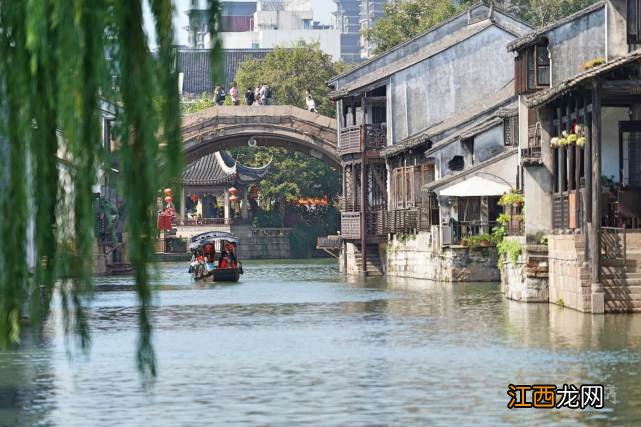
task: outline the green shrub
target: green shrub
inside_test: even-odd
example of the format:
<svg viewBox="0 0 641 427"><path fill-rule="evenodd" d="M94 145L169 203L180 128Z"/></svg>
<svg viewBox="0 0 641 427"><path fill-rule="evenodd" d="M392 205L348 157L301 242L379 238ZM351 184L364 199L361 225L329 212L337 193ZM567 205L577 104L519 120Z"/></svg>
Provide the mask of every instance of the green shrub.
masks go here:
<svg viewBox="0 0 641 427"><path fill-rule="evenodd" d="M506 258L507 257L513 265L516 265L521 254L523 249L523 247L519 241L512 239L504 239L497 247L499 255L499 268L502 268Z"/></svg>
<svg viewBox="0 0 641 427"><path fill-rule="evenodd" d="M504 206L511 206L516 204L518 205L523 204L525 200L524 195L515 191L510 192L505 194L501 197L499 201L499 205Z"/></svg>

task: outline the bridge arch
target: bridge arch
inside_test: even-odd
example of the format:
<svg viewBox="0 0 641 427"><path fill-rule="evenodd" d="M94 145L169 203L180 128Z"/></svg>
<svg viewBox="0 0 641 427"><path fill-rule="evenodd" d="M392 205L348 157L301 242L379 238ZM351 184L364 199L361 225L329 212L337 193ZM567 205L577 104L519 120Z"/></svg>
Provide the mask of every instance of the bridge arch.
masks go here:
<svg viewBox="0 0 641 427"><path fill-rule="evenodd" d="M323 161L330 166L336 168L340 167L340 158L337 152L337 132L335 119L306 111L297 107L289 106L230 106L228 107L215 107L184 116L182 130L185 157L188 163L213 152L247 145L252 137L260 146L274 146L304 152Z"/></svg>

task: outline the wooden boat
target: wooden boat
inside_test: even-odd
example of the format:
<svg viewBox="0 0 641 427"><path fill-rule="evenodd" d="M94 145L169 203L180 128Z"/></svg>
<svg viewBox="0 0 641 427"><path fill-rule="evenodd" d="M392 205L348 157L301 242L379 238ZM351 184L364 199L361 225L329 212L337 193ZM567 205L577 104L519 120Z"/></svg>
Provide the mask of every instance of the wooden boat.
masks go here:
<svg viewBox="0 0 641 427"><path fill-rule="evenodd" d="M232 233L213 231L194 236L190 240L190 249L192 252L192 260L190 265L189 272L194 280L198 282L238 282L243 273L242 264L236 258L235 249L238 244L238 240ZM227 266L220 267L223 257L219 260L215 259L216 253L221 254L226 252L232 260ZM230 248L233 244L233 249L230 255L226 248Z"/></svg>

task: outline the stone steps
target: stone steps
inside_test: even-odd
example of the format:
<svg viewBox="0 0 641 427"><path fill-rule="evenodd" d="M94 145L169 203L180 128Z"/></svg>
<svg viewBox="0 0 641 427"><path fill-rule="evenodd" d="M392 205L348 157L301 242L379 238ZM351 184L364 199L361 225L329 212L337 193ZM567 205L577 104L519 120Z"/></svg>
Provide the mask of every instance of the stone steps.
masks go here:
<svg viewBox="0 0 641 427"><path fill-rule="evenodd" d="M368 276L383 276L384 274L383 264L378 251L378 247L374 245L366 247L367 255L367 260L365 264L365 271ZM363 266L363 258L362 254L360 250L356 248L354 256L356 261L359 266Z"/></svg>

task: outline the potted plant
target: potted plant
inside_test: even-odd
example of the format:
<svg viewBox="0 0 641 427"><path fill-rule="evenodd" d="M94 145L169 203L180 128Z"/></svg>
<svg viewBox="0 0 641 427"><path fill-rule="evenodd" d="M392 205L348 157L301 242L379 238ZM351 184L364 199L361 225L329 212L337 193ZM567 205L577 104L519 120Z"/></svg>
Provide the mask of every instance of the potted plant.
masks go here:
<svg viewBox="0 0 641 427"><path fill-rule="evenodd" d="M551 137L550 144L551 148L558 148L560 146L559 143L559 138L557 137L553 137L552 139Z"/></svg>
<svg viewBox="0 0 641 427"><path fill-rule="evenodd" d="M577 143L578 137L576 134L572 133L568 135L567 139L568 145Z"/></svg>
<svg viewBox="0 0 641 427"><path fill-rule="evenodd" d="M585 146L586 142L586 137L582 136L579 136L576 141L576 145L580 148L582 148Z"/></svg>

